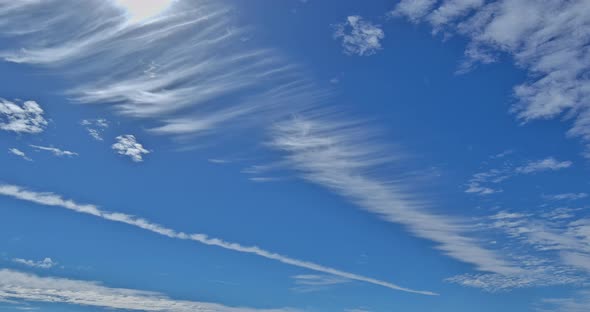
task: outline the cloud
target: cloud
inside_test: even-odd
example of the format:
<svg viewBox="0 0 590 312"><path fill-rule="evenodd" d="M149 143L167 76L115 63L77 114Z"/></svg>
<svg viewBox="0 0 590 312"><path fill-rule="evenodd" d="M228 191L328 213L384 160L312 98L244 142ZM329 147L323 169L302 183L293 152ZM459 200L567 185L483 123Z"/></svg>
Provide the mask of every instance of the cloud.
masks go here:
<svg viewBox="0 0 590 312"><path fill-rule="evenodd" d="M575 296L567 298L548 298L544 299L539 303L537 305L536 311L543 312L583 312L587 311L590 304L590 290L585 289L575 293Z"/></svg>
<svg viewBox="0 0 590 312"><path fill-rule="evenodd" d="M0 98L0 130L10 131L18 133L27 133L34 134L42 132L48 123L43 117L44 111L35 101L13 102Z"/></svg>
<svg viewBox="0 0 590 312"><path fill-rule="evenodd" d="M35 145L31 145L29 146L37 150L50 152L56 156L61 157L66 156L70 157L74 156L78 156L79 155L75 152L64 150L58 149L60 148L51 147L47 147Z"/></svg>
<svg viewBox="0 0 590 312"><path fill-rule="evenodd" d="M244 312L267 311L267 312L294 311L290 309L272 309L264 310L260 309L227 307L219 304L184 300L174 300L160 293L129 289L107 287L94 282L53 277L42 277L11 270L0 269L0 300L54 303L122 310L148 311L192 312L201 311Z"/></svg>
<svg viewBox="0 0 590 312"><path fill-rule="evenodd" d="M563 194L545 195L544 194L543 198L553 200L575 200L582 199L588 197L588 193L561 193Z"/></svg>
<svg viewBox="0 0 590 312"><path fill-rule="evenodd" d="M71 200L67 200L58 195L51 193L42 193L30 191L17 186L4 184L0 186L0 195L9 196L18 199L49 206L60 207L80 213L87 214L107 220L126 224L174 239L189 240L207 245L220 247L224 249L255 255L268 259L277 261L286 264L319 272L333 275L352 280L360 281L396 290L426 295L437 295L428 291L415 290L399 286L388 282L343 271L306 261L293 258L265 250L255 246L245 246L235 243L229 242L216 238L212 238L204 234L189 234L181 232L153 223L148 220L117 212L109 212L103 211L94 205L86 204L79 204Z"/></svg>
<svg viewBox="0 0 590 312"><path fill-rule="evenodd" d="M273 119L302 110L323 100L329 92L318 88L310 82L305 71L287 61L275 50L259 47L241 40L251 29L247 27L237 26L230 7L219 1L175 1L165 13L144 23L129 24L125 13L111 1L91 0L81 3L75 0L22 1L0 9L0 34L12 39L11 44L0 51L0 58L10 62L33 64L61 74L76 82L66 93L74 102L108 104L122 115L153 120L151 133L180 136L207 134L237 126L258 126L261 119ZM73 11L69 8L74 5L82 9Z"/></svg>
<svg viewBox="0 0 590 312"><path fill-rule="evenodd" d="M112 149L116 151L118 154L128 156L130 157L132 161L137 162L143 162L143 155L151 153L150 151L145 149L140 143L138 143L134 135L122 135L116 137L117 143L112 145Z"/></svg>
<svg viewBox="0 0 590 312"><path fill-rule="evenodd" d="M324 290L332 286L341 284L350 283L352 280L344 278L331 275L322 275L307 274L303 275L298 275L292 276L293 281L294 280L296 287L292 288L294 290L300 292L308 292Z"/></svg>
<svg viewBox="0 0 590 312"><path fill-rule="evenodd" d="M386 179L380 178L375 172L385 172L382 167L391 166L396 153L387 149L364 123L332 120L321 115L311 118L297 117L275 125L271 141L268 145L284 153L284 164L300 173L304 179L332 190L357 204L361 208L374 214L387 221L403 225L414 235L433 241L444 254L460 261L472 264L479 270L501 273L509 273L518 271L517 267L502 259L501 255L479 245L466 220L433 213L428 210L425 201L419 199L406 187L409 183L401 178L395 179L395 174L390 173Z"/></svg>
<svg viewBox="0 0 590 312"><path fill-rule="evenodd" d="M25 160L30 161L32 161L32 159L27 156L24 152L16 148L9 148L8 151L12 154L20 157Z"/></svg>
<svg viewBox="0 0 590 312"><path fill-rule="evenodd" d="M334 38L342 40L342 45L346 54L355 54L361 56L365 56L372 55L382 48L380 42L385 36L385 34L379 25L375 25L370 22L363 20L363 18L359 16L348 16L346 22L333 26L335 27Z"/></svg>
<svg viewBox="0 0 590 312"><path fill-rule="evenodd" d="M57 265L58 263L54 261L50 258L44 258L43 260L37 261L18 258L11 260L16 263L22 264L30 267L37 268L45 269L49 269Z"/></svg>
<svg viewBox="0 0 590 312"><path fill-rule="evenodd" d="M85 128L91 137L98 141L103 141L102 133L103 133L105 129L109 127L109 122L105 119L85 119L81 121L81 125L85 126Z"/></svg>
<svg viewBox="0 0 590 312"><path fill-rule="evenodd" d="M511 110L523 122L564 117L573 123L567 135L579 137L586 143L585 157L590 157L590 77L586 74L590 69L590 31L587 26L590 21L590 15L584 13L590 11L590 3L584 0L566 1L543 1L525 0L521 1L501 0L491 1L469 0L422 1L402 0L393 11L395 16L406 16L411 22L426 22L431 24L435 32L457 33L470 39L465 51L466 60L459 72L465 72L478 63L489 63L497 61L503 52L511 55L516 65L529 73L527 79L512 89L518 101Z"/></svg>
<svg viewBox="0 0 590 312"><path fill-rule="evenodd" d="M562 169L568 168L574 164L570 161L559 161L552 157L549 157L544 159L530 162L523 166L518 167L515 169L517 173L528 174L547 171L556 171Z"/></svg>

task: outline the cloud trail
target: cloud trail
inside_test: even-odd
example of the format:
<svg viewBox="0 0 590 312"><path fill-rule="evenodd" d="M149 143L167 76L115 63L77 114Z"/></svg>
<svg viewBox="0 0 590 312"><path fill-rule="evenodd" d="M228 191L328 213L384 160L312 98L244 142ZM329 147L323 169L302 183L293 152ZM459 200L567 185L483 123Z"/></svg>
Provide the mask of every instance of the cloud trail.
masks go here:
<svg viewBox="0 0 590 312"><path fill-rule="evenodd" d="M0 195L10 196L10 197L43 205L65 208L80 213L92 215L106 220L123 223L171 238L198 242L206 245L215 246L234 251L251 254L294 266L318 272L330 274L344 278L368 283L400 291L425 295L438 295L429 291L416 290L404 287L388 282L332 268L311 262L306 261L293 258L269 251L256 246L244 246L237 243L228 242L218 238L212 238L204 234L189 234L171 229L149 221L145 219L118 212L111 212L103 211L94 205L88 204L79 204L71 200L64 199L60 196L52 193L30 191L15 185L0 184Z"/></svg>

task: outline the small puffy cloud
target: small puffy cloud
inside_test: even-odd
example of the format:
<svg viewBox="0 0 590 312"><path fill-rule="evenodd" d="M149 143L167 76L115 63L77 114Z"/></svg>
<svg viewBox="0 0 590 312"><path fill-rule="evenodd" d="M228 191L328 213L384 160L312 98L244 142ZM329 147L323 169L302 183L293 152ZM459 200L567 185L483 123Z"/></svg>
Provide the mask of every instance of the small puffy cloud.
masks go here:
<svg viewBox="0 0 590 312"><path fill-rule="evenodd" d="M129 156L134 162L143 162L143 155L151 153L151 152L143 147L142 144L138 143L134 135L122 135L116 137L117 143L113 144L112 147L118 154L123 155Z"/></svg>
<svg viewBox="0 0 590 312"><path fill-rule="evenodd" d="M43 118L44 110L34 101L26 101L22 103L17 102L13 102L0 98L0 130L10 131L18 133L39 133L43 131L47 124L47 121Z"/></svg>
<svg viewBox="0 0 590 312"><path fill-rule="evenodd" d="M14 155L18 156L25 160L30 161L32 161L32 159L27 156L24 152L16 148L9 148L9 153L10 153Z"/></svg>
<svg viewBox="0 0 590 312"><path fill-rule="evenodd" d="M78 153L70 151L64 150L58 149L60 148L51 147L47 147L35 145L29 145L33 148L39 151L47 151L52 153L56 156L60 157L67 156L71 157L72 156L78 156Z"/></svg>
<svg viewBox="0 0 590 312"><path fill-rule="evenodd" d="M57 262L54 261L50 258L46 258L42 260L38 261L24 259L18 258L16 258L11 261L34 268L49 269L57 265Z"/></svg>
<svg viewBox="0 0 590 312"><path fill-rule="evenodd" d="M516 172L524 174L529 174L546 171L555 171L567 168L574 164L570 161L559 161L552 157L549 157L544 159L536 161L532 161L523 166L516 168Z"/></svg>
<svg viewBox="0 0 590 312"><path fill-rule="evenodd" d="M366 56L374 54L382 48L380 41L386 36L379 25L375 25L368 21L363 20L361 16L348 16L346 22L335 25L334 39L342 39L342 45L346 54L354 54L362 56Z"/></svg>

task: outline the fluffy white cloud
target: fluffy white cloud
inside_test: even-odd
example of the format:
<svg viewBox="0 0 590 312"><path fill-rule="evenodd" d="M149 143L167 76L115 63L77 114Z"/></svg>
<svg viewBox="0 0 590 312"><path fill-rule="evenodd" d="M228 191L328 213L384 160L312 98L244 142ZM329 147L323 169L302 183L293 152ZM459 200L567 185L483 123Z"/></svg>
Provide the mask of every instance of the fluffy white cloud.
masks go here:
<svg viewBox="0 0 590 312"><path fill-rule="evenodd" d="M0 98L0 129L20 133L39 133L43 131L47 124L47 121L43 118L44 110L34 101L26 101L21 103L17 102L13 102Z"/></svg>
<svg viewBox="0 0 590 312"><path fill-rule="evenodd" d="M215 246L229 250L256 255L261 257L297 267L332 275L347 279L359 281L381 286L396 290L427 295L437 295L431 292L409 289L392 283L336 269L311 262L297 259L286 256L269 251L256 246L244 246L237 243L228 242L218 238L212 238L205 234L189 234L171 229L144 219L118 212L109 212L101 210L97 206L89 204L79 204L71 200L67 200L56 194L44 192L40 193L27 190L17 186L12 185L0 184L0 195L3 195L43 205L65 208L80 213L87 214L107 220L122 223L174 239L188 240L211 246Z"/></svg>
<svg viewBox="0 0 590 312"><path fill-rule="evenodd" d="M144 153L149 155L150 151L144 148L142 144L138 143L134 135L122 135L116 137L117 143L112 145L112 149L116 151L117 153L122 155L129 156L133 162L142 162Z"/></svg>
<svg viewBox="0 0 590 312"><path fill-rule="evenodd" d="M342 45L346 54L354 54L362 56L370 55L374 54L381 49L381 45L380 41L385 37L385 34L379 25L375 25L359 16L348 16L346 22L335 25L335 29L334 38L342 40Z"/></svg>
<svg viewBox="0 0 590 312"><path fill-rule="evenodd" d="M32 159L27 156L24 152L16 148L9 148L9 153L10 153L14 155L18 156L25 160L30 161L32 161Z"/></svg>
<svg viewBox="0 0 590 312"><path fill-rule="evenodd" d="M34 145L30 145L32 148L37 150L50 152L56 156L60 157L67 156L77 156L79 155L75 152L64 150L62 150L58 148L53 147L49 147Z"/></svg>
<svg viewBox="0 0 590 312"><path fill-rule="evenodd" d="M107 287L95 282L52 277L42 277L11 270L1 269L0 274L0 300L3 300L16 303L21 302L34 302L57 303L80 306L96 307L109 309L143 311L197 312L208 312L212 311L229 312L249 312L264 311L268 312L295 311L290 309L270 309L266 310L258 309L229 307L213 303L171 299L160 293L129 289Z"/></svg>
<svg viewBox="0 0 590 312"><path fill-rule="evenodd" d="M24 259L18 258L11 260L16 263L22 264L27 266L36 268L49 269L57 265L57 262L54 261L50 258L46 258L42 260L38 261Z"/></svg>
<svg viewBox="0 0 590 312"><path fill-rule="evenodd" d="M587 73L590 69L590 29L587 25L590 21L590 2L583 0L556 0L546 1L524 0L520 1L506 0L487 1L475 0L446 0L442 1L424 0L402 0L393 11L395 15L408 17L413 22L425 21L431 24L436 32L440 31L462 34L471 40L465 51L467 59L461 71L469 70L476 62L487 63L496 61L500 53L507 53L513 56L516 65L528 70L529 76L523 83L514 87L514 93L519 101L512 109L522 121L554 118L564 115L574 120L568 135L581 137L588 145L586 156L590 157L590 77Z"/></svg>

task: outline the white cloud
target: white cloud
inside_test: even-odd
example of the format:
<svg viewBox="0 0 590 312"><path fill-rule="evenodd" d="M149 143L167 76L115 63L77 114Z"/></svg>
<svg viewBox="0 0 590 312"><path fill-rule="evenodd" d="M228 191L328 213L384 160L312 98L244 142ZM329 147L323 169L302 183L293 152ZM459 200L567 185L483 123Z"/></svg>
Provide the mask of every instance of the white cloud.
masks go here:
<svg viewBox="0 0 590 312"><path fill-rule="evenodd" d="M62 150L58 148L52 147L48 147L35 145L31 145L29 146L37 150L50 152L56 156L61 157L66 156L70 157L73 156L77 156L79 155L75 152L64 150Z"/></svg>
<svg viewBox="0 0 590 312"><path fill-rule="evenodd" d="M85 119L81 121L81 125L85 126L86 129L90 136L94 138L95 140L99 141L103 141L103 139L102 135L105 129L109 127L109 122L105 119Z"/></svg>
<svg viewBox="0 0 590 312"><path fill-rule="evenodd" d="M519 270L516 266L502 259L501 255L480 246L473 233L469 233L468 221L429 212L425 201L416 198L406 186L408 181L392 178L389 174L386 180L376 176L374 172L383 172L380 166L388 164L394 159L395 152L388 150L379 144L377 139L367 128L365 124L352 122L333 121L321 116L310 119L296 118L277 124L274 131L273 138L269 145L285 153L285 164L301 173L302 177L309 181L326 187L351 200L363 209L375 214L387 221L404 225L414 235L436 242L437 248L452 258L474 265L478 270L502 273L511 273Z"/></svg>
<svg viewBox="0 0 590 312"><path fill-rule="evenodd" d="M30 161L32 161L32 159L27 156L24 152L16 148L9 148L8 151L12 154L20 157L25 160Z"/></svg>
<svg viewBox="0 0 590 312"><path fill-rule="evenodd" d="M17 102L13 102L0 98L0 130L10 131L18 133L29 133L33 134L42 132L47 124L47 122L43 116L44 110L34 101L26 101L21 103Z"/></svg>
<svg viewBox="0 0 590 312"><path fill-rule="evenodd" d="M559 161L552 157L549 157L544 159L530 162L525 165L515 168L516 172L524 174L529 174L546 171L556 171L562 169L568 168L574 164L570 161Z"/></svg>
<svg viewBox="0 0 590 312"><path fill-rule="evenodd" d="M292 276L296 286L293 290L301 292L308 292L324 290L332 286L341 284L350 283L352 280L340 277L331 275L323 275L305 274L303 275L298 275Z"/></svg>
<svg viewBox="0 0 590 312"><path fill-rule="evenodd" d="M219 311L224 312L247 312L264 311L268 312L295 311L290 309L272 309L264 310L260 309L227 307L219 304L184 300L174 300L160 293L129 289L107 287L94 282L53 277L42 277L11 270L1 269L0 274L0 300L6 300L20 302L35 302L56 303L80 306L97 307L109 309L141 311L199 312Z"/></svg>
<svg viewBox="0 0 590 312"><path fill-rule="evenodd" d="M237 243L228 242L217 238L212 238L204 234L189 234L173 230L147 220L126 214L117 212L109 212L103 211L94 205L86 204L79 204L71 200L67 200L58 195L51 193L40 193L26 190L16 185L0 185L0 195L3 195L43 205L65 208L77 212L92 215L107 220L126 224L174 239L189 240L203 244L254 255L273 260L286 264L319 272L333 275L352 280L360 281L396 290L427 295L437 295L431 292L415 290L399 286L395 284L364 276L339 270L314 263L289 257L262 249L256 246L244 246Z"/></svg>
<svg viewBox="0 0 590 312"><path fill-rule="evenodd" d="M379 25L375 25L370 22L363 20L363 18L359 16L348 16L346 22L335 25L335 29L334 38L342 40L342 45L344 49L345 53L365 56L374 54L381 49L381 45L380 41L385 37L385 34Z"/></svg>
<svg viewBox="0 0 590 312"><path fill-rule="evenodd" d="M45 269L49 269L57 265L58 263L54 261L50 258L44 258L43 260L37 261L18 258L11 260L16 263L22 264L30 267L37 268Z"/></svg>
<svg viewBox="0 0 590 312"><path fill-rule="evenodd" d="M464 35L470 40L465 51L466 61L460 71L469 70L475 63L488 63L496 61L500 53L507 53L512 56L516 65L528 71L529 77L522 83L514 87L514 93L518 100L512 111L524 122L540 119L549 119L564 116L566 121L573 120L573 125L567 134L579 137L587 144L586 156L590 158L590 77L586 74L590 69L590 30L587 26L590 21L590 3L585 0L565 1L561 0L549 1L524 0L520 1L504 0L489 1L469 0L422 1L402 0L394 10L395 15L408 17L413 22L425 21L430 23L436 31L442 31Z"/></svg>
<svg viewBox="0 0 590 312"><path fill-rule="evenodd" d="M585 198L589 197L587 193L561 193L563 194L545 195L543 196L544 198L552 200L576 200Z"/></svg>
<svg viewBox="0 0 590 312"><path fill-rule="evenodd" d="M160 14L164 11L172 4L173 0L116 0L116 2L123 6L129 13L130 21L134 23L141 22L154 17Z"/></svg>
<svg viewBox="0 0 590 312"><path fill-rule="evenodd" d="M112 149L116 151L118 154L128 156L130 157L132 161L137 162L143 162L143 155L151 153L151 152L143 147L142 144L138 143L134 135L122 135L116 137L117 143L112 145Z"/></svg>

